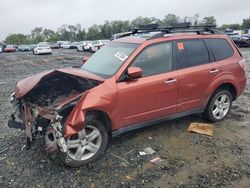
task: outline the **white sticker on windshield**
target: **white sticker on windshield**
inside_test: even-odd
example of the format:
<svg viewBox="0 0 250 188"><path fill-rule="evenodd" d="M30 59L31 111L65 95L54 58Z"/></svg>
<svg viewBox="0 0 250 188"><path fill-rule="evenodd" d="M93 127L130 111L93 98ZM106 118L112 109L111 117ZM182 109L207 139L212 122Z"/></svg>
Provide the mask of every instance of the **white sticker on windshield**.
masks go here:
<svg viewBox="0 0 250 188"><path fill-rule="evenodd" d="M124 53L122 52L118 52L115 54L115 58L116 56L119 60L124 61L129 57Z"/></svg>

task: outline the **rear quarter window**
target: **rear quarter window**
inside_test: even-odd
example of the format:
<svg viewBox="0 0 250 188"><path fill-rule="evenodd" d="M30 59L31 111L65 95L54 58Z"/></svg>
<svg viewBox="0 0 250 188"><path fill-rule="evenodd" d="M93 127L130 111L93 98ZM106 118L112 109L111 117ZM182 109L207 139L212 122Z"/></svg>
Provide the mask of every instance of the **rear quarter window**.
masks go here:
<svg viewBox="0 0 250 188"><path fill-rule="evenodd" d="M231 57L232 55L233 57L234 52L231 46L226 39L205 39L206 44L210 47L214 55L216 61L220 61Z"/></svg>

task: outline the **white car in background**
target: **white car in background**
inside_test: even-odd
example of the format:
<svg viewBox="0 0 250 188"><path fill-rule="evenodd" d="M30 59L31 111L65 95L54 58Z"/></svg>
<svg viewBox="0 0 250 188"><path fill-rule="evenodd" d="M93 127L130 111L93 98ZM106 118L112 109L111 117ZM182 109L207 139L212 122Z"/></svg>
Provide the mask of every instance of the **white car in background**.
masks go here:
<svg viewBox="0 0 250 188"><path fill-rule="evenodd" d="M33 49L33 54L37 55L42 54L51 54L52 52L50 45L47 43L39 43L36 48Z"/></svg>
<svg viewBox="0 0 250 188"><path fill-rule="evenodd" d="M90 49L91 52L96 52L97 51L106 44L110 42L110 40L97 40L92 43L92 47Z"/></svg>
<svg viewBox="0 0 250 188"><path fill-rule="evenodd" d="M79 52L83 52L84 50L84 46L87 44L86 41L80 41L77 46L77 51Z"/></svg>
<svg viewBox="0 0 250 188"><path fill-rule="evenodd" d="M86 41L86 45L84 47L83 45L83 50L86 51L90 51L92 46L92 43L94 42L90 41Z"/></svg>
<svg viewBox="0 0 250 188"><path fill-rule="evenodd" d="M2 48L0 46L0 53L2 53Z"/></svg>
<svg viewBox="0 0 250 188"><path fill-rule="evenodd" d="M71 42L70 41L66 41L62 43L61 46L63 49L69 49L71 45Z"/></svg>

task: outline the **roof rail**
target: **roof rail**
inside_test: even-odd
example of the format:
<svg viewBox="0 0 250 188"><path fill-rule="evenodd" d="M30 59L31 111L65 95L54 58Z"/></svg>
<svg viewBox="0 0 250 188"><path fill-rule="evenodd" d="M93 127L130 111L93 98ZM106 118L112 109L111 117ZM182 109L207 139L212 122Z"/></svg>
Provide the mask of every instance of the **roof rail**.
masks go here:
<svg viewBox="0 0 250 188"><path fill-rule="evenodd" d="M114 34L118 36L115 39L133 35L146 33L155 32L160 32L158 33L147 39L147 40L164 36L165 34L176 33L188 33L207 34L221 34L224 32L221 32L215 29L216 27L216 25L203 25L193 26L188 22L182 22L184 23L179 23L172 25L174 26L169 26L159 27L158 24L139 25L139 28L135 29L130 30L132 31L122 33Z"/></svg>

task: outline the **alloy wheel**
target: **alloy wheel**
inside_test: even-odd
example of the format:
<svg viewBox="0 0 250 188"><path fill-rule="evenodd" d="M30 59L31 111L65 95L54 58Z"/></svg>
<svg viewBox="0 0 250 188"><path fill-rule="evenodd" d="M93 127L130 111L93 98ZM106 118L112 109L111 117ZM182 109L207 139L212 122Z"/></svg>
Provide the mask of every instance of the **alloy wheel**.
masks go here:
<svg viewBox="0 0 250 188"><path fill-rule="evenodd" d="M75 160L82 161L86 160L90 158L94 155L96 154L100 147L102 142L102 136L100 132L96 127L89 125L87 125L87 126L76 134L69 138L68 137L67 144L67 149L68 149L67 153L71 158Z"/></svg>
<svg viewBox="0 0 250 188"><path fill-rule="evenodd" d="M218 96L213 105L212 112L214 117L219 120L224 118L227 114L229 112L230 106L231 105L229 96L225 94L222 94Z"/></svg>

